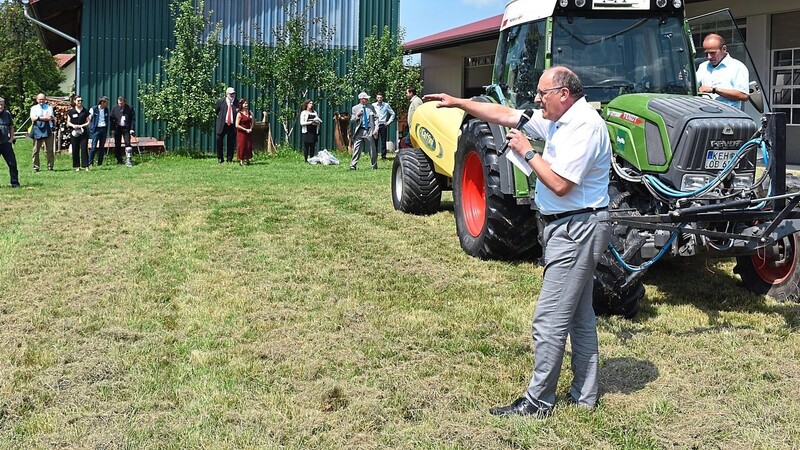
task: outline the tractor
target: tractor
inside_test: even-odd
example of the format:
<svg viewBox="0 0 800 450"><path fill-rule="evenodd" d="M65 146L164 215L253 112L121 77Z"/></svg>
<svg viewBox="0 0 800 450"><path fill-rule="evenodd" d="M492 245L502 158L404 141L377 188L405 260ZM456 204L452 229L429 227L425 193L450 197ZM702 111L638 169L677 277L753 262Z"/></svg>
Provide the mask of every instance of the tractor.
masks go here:
<svg viewBox="0 0 800 450"><path fill-rule="evenodd" d="M492 84L475 101L500 103L520 110L538 107L534 101L539 77L552 65L568 66L581 78L587 99L606 120L613 148L609 193L613 234L608 249L594 272L594 311L599 315L635 316L645 292L641 277L653 263L664 257L736 257L736 269L746 289L782 300L797 300L800 293L797 249L800 213L794 211L800 195L786 194L785 117L781 114L752 115L697 92L695 49L682 0L511 0L505 8L495 60ZM408 214L431 214L440 210L442 191L452 190L456 228L461 247L467 254L484 259L535 258L542 250L539 231L544 227L532 199L535 182L501 153L507 129L478 120L457 109L437 108L434 101L421 105L414 113L410 131L412 147L399 151L393 163L391 189L394 209ZM751 83L751 98L758 101L758 82ZM534 148L542 148L543 142L533 142Z"/></svg>

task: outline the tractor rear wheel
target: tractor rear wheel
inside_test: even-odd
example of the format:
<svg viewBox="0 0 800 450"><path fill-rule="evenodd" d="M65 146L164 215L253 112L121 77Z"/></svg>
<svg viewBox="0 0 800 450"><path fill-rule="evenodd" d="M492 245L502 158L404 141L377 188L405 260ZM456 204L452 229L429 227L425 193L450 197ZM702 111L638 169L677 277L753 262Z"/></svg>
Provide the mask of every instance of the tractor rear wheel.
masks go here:
<svg viewBox="0 0 800 450"><path fill-rule="evenodd" d="M745 287L752 292L761 295L768 295L779 301L800 301L800 253L798 249L800 245L800 232L785 237L773 245L760 250L754 255L737 257L737 263L733 272L739 274Z"/></svg>
<svg viewBox="0 0 800 450"><path fill-rule="evenodd" d="M407 213L421 215L432 214L438 211L441 204L442 184L441 179L435 172L432 163L427 155L420 149L407 149L397 153L392 166L392 199L395 210Z"/></svg>
<svg viewBox="0 0 800 450"><path fill-rule="evenodd" d="M503 260L532 257L533 249L538 246L538 234L534 211L525 205L518 205L513 195L502 194L499 165L504 164L497 152L493 136L487 124L474 118L468 122L463 128L455 158L453 185L454 206L457 232L462 247L467 254L483 259L498 259Z"/></svg>

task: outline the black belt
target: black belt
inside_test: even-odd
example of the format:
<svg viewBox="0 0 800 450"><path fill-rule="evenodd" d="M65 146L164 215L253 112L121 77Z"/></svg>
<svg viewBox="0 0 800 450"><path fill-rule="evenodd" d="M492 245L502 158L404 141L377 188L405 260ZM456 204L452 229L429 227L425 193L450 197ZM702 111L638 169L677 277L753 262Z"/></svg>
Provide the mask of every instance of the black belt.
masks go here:
<svg viewBox="0 0 800 450"><path fill-rule="evenodd" d="M549 222L571 216L579 214L587 213L592 212L602 211L607 209L607 207L600 207L596 208L588 207L582 209L569 211L550 215L542 214L541 216L545 222L549 223Z"/></svg>

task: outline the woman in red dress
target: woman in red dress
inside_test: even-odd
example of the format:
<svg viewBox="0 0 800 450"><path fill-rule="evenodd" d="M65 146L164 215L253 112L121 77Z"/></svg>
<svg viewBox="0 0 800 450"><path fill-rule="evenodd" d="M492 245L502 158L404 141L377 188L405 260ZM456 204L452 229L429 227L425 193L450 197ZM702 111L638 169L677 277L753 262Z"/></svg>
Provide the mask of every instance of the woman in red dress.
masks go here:
<svg viewBox="0 0 800 450"><path fill-rule="evenodd" d="M251 135L253 127L253 119L249 107L249 102L243 98L238 102L238 111L235 122L237 133L237 154L240 165L249 164L252 157L252 144Z"/></svg>

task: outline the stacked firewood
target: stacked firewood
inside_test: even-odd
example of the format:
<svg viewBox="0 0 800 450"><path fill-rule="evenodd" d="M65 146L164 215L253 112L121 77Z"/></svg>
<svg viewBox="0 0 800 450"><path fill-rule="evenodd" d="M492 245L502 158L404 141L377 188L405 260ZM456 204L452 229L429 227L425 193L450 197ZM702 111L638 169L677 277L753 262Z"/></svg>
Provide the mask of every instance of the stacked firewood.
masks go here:
<svg viewBox="0 0 800 450"><path fill-rule="evenodd" d="M63 149L68 149L70 145L70 131L71 131L67 125L67 113L72 108L71 99L70 97L48 97L48 103L53 108L56 121L54 127L54 131L56 138L55 150L59 151Z"/></svg>

